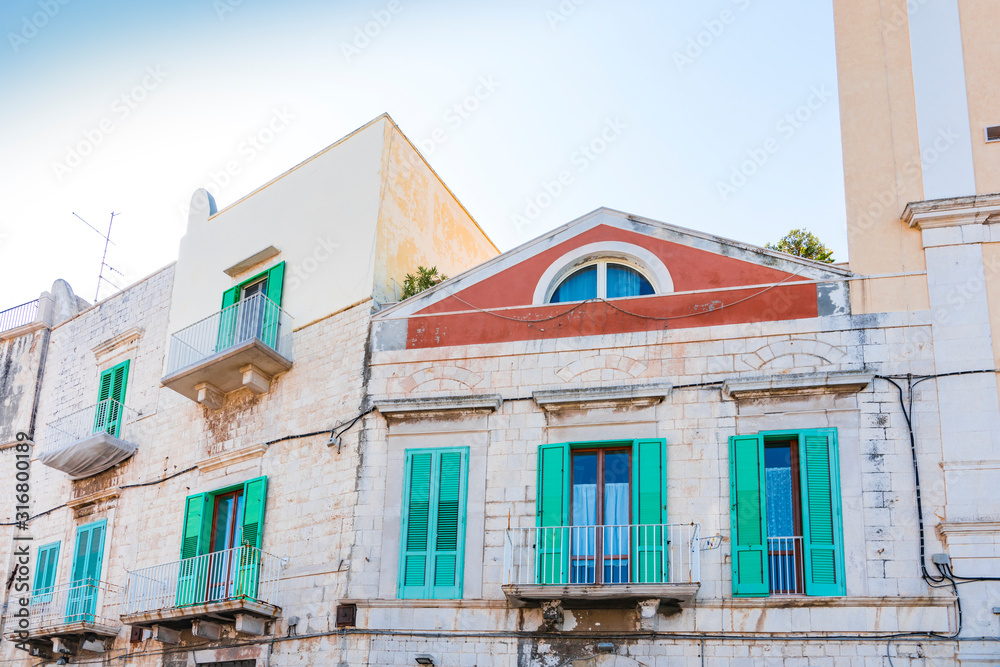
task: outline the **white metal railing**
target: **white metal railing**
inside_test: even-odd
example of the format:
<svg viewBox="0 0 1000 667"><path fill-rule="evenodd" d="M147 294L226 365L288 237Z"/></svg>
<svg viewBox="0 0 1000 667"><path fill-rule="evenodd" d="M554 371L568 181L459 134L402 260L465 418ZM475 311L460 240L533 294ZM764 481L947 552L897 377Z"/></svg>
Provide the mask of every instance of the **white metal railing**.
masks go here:
<svg viewBox="0 0 1000 667"><path fill-rule="evenodd" d="M237 345L256 338L291 361L291 334L293 327L292 318L276 304L263 294L255 294L171 335L165 374L169 375Z"/></svg>
<svg viewBox="0 0 1000 667"><path fill-rule="evenodd" d="M775 594L804 594L804 579L803 538L794 536L788 537L768 537L768 552L770 579L770 593Z"/></svg>
<svg viewBox="0 0 1000 667"><path fill-rule="evenodd" d="M41 444L44 453L84 439L96 433L106 432L123 440L128 440L139 413L112 399L107 399L50 422L46 426Z"/></svg>
<svg viewBox="0 0 1000 667"><path fill-rule="evenodd" d="M33 591L27 607L21 607L16 597L12 597L8 606L5 633L27 631L34 634L49 631L57 632L65 626L80 622L117 628L120 624L121 587L93 579L84 579L78 581Z"/></svg>
<svg viewBox="0 0 1000 667"><path fill-rule="evenodd" d="M558 585L614 585L634 583L700 583L700 523L686 524L641 524L610 526L566 526L507 529L505 539L503 583L521 585L547 584Z"/></svg>
<svg viewBox="0 0 1000 667"><path fill-rule="evenodd" d="M244 545L240 547L140 569L128 573L123 614L134 614L232 600L249 600L276 604L282 563L282 559L253 547Z"/></svg>
<svg viewBox="0 0 1000 667"><path fill-rule="evenodd" d="M1 311L0 312L0 331L7 331L30 323L36 320L39 304L39 300L38 299Z"/></svg>

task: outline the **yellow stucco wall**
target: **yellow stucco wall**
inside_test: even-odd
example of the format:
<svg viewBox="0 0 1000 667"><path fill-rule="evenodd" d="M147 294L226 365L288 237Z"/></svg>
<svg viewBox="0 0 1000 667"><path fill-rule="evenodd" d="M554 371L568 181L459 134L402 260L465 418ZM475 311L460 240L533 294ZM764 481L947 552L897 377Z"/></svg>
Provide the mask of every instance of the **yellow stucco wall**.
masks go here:
<svg viewBox="0 0 1000 667"><path fill-rule="evenodd" d="M881 3L861 3L854 0L835 0L834 7L850 262L850 269L859 274L877 275L922 272L925 266L920 232L901 223L899 217L907 203L923 199L916 115L911 70L905 0L885 0ZM927 309L928 302L926 280L922 275L908 278L875 279L852 283L852 308L855 313Z"/></svg>
<svg viewBox="0 0 1000 667"><path fill-rule="evenodd" d="M987 126L1000 125L1000 61L1000 42L996 34L996 12L998 8L996 0L960 0L959 5L971 131L977 194L1000 192L1000 143L986 143L984 132Z"/></svg>
<svg viewBox="0 0 1000 667"><path fill-rule="evenodd" d="M417 266L436 266L440 272L452 277L497 255L499 251L453 194L424 160L395 124L388 120L385 126L385 132L381 190L375 261L375 283L373 297L382 303L400 300L405 274L416 273Z"/></svg>

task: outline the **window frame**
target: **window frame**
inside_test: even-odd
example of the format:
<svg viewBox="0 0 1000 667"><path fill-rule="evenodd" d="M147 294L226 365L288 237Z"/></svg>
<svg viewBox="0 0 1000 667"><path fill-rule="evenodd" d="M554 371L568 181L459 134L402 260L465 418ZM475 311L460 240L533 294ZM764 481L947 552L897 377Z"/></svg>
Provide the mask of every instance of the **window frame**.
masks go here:
<svg viewBox="0 0 1000 667"><path fill-rule="evenodd" d="M545 304L550 305L569 303L581 303L588 300L597 299L621 299L644 298L661 295L654 275L646 267L629 257L607 254L609 255L590 256L569 264L559 271L546 289ZM616 297L607 297L607 272L608 264L617 264L636 271L641 277L647 281L653 290L653 294ZM577 273L594 265L597 269L596 291L594 296L581 300L553 302L552 298L565 281Z"/></svg>

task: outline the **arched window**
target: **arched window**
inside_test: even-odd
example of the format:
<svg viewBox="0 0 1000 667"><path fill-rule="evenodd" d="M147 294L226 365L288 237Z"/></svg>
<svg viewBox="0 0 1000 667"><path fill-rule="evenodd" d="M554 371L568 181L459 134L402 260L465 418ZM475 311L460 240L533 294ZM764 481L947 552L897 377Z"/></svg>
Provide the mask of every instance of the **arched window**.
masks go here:
<svg viewBox="0 0 1000 667"><path fill-rule="evenodd" d="M655 290L650 280L637 269L618 260L600 259L577 268L559 282L549 298L549 303L558 303L600 298L612 299L650 295L655 294Z"/></svg>

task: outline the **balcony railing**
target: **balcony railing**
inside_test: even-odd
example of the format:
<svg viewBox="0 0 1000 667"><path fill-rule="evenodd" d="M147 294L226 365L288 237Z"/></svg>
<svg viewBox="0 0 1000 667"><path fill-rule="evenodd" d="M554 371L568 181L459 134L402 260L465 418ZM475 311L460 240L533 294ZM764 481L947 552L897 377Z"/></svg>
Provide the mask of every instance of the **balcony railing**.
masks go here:
<svg viewBox="0 0 1000 667"><path fill-rule="evenodd" d="M1 311L0 312L0 332L17 328L35 321L38 312L39 300L38 299Z"/></svg>
<svg viewBox="0 0 1000 667"><path fill-rule="evenodd" d="M283 560L249 545L137 570L128 573L123 616L170 610L182 610L178 616L188 615L183 610L200 605L238 601L258 602L276 606Z"/></svg>
<svg viewBox="0 0 1000 667"><path fill-rule="evenodd" d="M115 635L122 624L119 619L122 589L112 584L91 579L84 580L33 591L28 607L19 607L13 597L8 608L5 635L27 630L31 637L71 634L72 626L80 627L80 632L109 635Z"/></svg>
<svg viewBox="0 0 1000 667"><path fill-rule="evenodd" d="M107 469L126 459L136 451L132 433L139 415L127 406L112 399L107 399L48 423L42 433L40 461L44 464L66 472L74 479L90 476Z"/></svg>
<svg viewBox="0 0 1000 667"><path fill-rule="evenodd" d="M788 595L804 594L804 580L803 537L768 537L768 552L770 579L770 593L778 595L784 594Z"/></svg>
<svg viewBox="0 0 1000 667"><path fill-rule="evenodd" d="M569 526L508 529L506 533L503 583L514 586L609 587L642 584L692 584L700 582L700 523L600 526Z"/></svg>
<svg viewBox="0 0 1000 667"><path fill-rule="evenodd" d="M170 341L166 370L167 376L249 341L257 339L286 359L291 360L291 334L293 327L292 318L276 304L263 294L255 294L173 334Z"/></svg>

